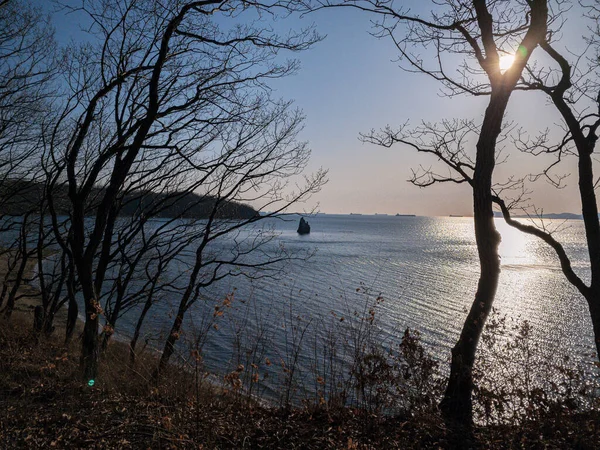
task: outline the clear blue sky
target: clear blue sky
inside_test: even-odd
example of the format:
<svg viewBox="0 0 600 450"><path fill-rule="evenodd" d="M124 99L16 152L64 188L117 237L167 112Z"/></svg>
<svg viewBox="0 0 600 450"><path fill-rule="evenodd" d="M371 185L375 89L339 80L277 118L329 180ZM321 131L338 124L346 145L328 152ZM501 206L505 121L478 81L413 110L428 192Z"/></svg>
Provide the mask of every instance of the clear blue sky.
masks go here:
<svg viewBox="0 0 600 450"><path fill-rule="evenodd" d="M293 18L277 26L304 26L313 22L321 34L326 34L327 38L308 51L295 55L303 65L298 75L276 81L273 85L276 95L294 100L307 116L306 125L300 138L309 141L312 151L311 168L328 167L330 181L305 209L318 202L320 211L331 213L401 213L423 215L471 214L471 192L468 186L449 184L420 189L407 182L411 175L411 168L435 166L436 161L429 156L416 154L413 150L399 146L388 149L361 143L357 134L389 125L395 126L408 120L416 126L422 120L433 122L446 118L482 118L487 98L456 97L451 99L440 96L440 85L423 75L406 73L394 61L398 54L389 40L379 40L369 35L371 17L358 11L347 9L329 9L300 18ZM508 118L534 133L546 127L554 127L559 118L541 94L515 93L510 104ZM580 212L576 189L576 159L572 158L562 168L562 172L573 173L565 189L557 190L542 182L536 183L533 198L547 212ZM523 174L537 170L540 164L538 160L511 150L511 144L507 143L507 152L512 154L509 161L496 169L496 179L500 181L511 173ZM59 42L81 39L75 20L56 14L55 18ZM572 12L564 32L582 29L582 19ZM413 0L402 4L427 10L435 6L431 1ZM565 41L573 48L581 45L577 39L569 37Z"/></svg>

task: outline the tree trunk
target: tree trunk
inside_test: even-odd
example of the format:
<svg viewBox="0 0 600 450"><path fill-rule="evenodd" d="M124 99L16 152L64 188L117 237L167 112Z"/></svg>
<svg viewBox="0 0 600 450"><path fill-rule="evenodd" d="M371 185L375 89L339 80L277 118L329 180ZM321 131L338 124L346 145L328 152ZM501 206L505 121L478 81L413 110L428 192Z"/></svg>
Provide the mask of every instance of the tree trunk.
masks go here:
<svg viewBox="0 0 600 450"><path fill-rule="evenodd" d="M67 282L68 309L67 316L65 339L65 345L69 344L72 338L76 326L78 315L78 305L75 296L75 275L74 270L75 270L71 261L69 261L69 270Z"/></svg>
<svg viewBox="0 0 600 450"><path fill-rule="evenodd" d="M185 311L180 309L174 322L170 333L165 343L165 346L162 353L160 361L154 374L153 373L153 378L157 379L161 373L166 367L171 357L175 350L175 345L179 337L181 331L181 327L183 322L183 318Z"/></svg>
<svg viewBox="0 0 600 450"><path fill-rule="evenodd" d="M486 274L482 274L479 279L478 288L473 305L464 324L459 340L452 350L451 371L449 382L440 406L447 421L468 427L472 424L472 392L473 388L472 371L475 360L477 345L494 300L500 272L499 263L494 264L492 259Z"/></svg>
<svg viewBox="0 0 600 450"><path fill-rule="evenodd" d="M451 372L448 384L440 407L447 423L451 425L468 428L472 427L472 392L473 388L472 371L478 342L495 297L500 271L500 262L498 252L500 237L495 227L493 216L491 184L493 171L495 164L495 153L496 141L501 129L502 121L509 95L492 94L484 119L477 147L476 164L473 179L474 211L474 226L480 264L480 276L474 301L463 327L459 340L452 350Z"/></svg>
<svg viewBox="0 0 600 450"><path fill-rule="evenodd" d="M95 313L91 314L86 311L86 319L84 327L82 343L82 351L80 364L82 369L82 374L84 381L89 382L96 379L98 374L98 360L99 354L98 331L98 327L99 319L97 315L94 318Z"/></svg>
<svg viewBox="0 0 600 450"><path fill-rule="evenodd" d="M143 310L138 319L135 330L134 334L130 343L130 350L129 367L133 368L135 364L136 353L135 352L136 346L141 332L141 328L147 314L152 304L150 297L146 302L144 306Z"/></svg>
<svg viewBox="0 0 600 450"><path fill-rule="evenodd" d="M200 270L202 266L201 261L202 252L207 242L205 237L203 242L196 251L196 259L195 264L189 279L187 287L180 301L177 314L170 333L166 341L158 366L154 373L154 378L157 379L166 367L170 358L174 352L175 348L175 344L178 339L180 334L184 316L190 305L192 305L197 298L198 294L193 295L194 287L196 284ZM205 233L209 233L210 227L208 224L205 229ZM214 218L214 209L210 221Z"/></svg>
<svg viewBox="0 0 600 450"><path fill-rule="evenodd" d="M55 290L53 295L51 303L47 307L45 316L44 331L46 336L50 336L55 330L54 324L54 320L58 311L63 307L67 300L66 298L60 301L60 294L62 290L61 286ZM62 279L65 277L61 275ZM62 280L61 283L62 286Z"/></svg>
<svg viewBox="0 0 600 450"><path fill-rule="evenodd" d="M84 381L89 382L97 378L98 372L99 349L100 349L98 333L99 321L99 304L92 284L91 267L90 270L80 272L80 277L85 304L85 320L82 343L82 350L80 363L82 374Z"/></svg>
<svg viewBox="0 0 600 450"><path fill-rule="evenodd" d="M107 325L111 327L114 332L116 324L117 319L118 320L123 298L124 293L119 295L115 303L115 307L107 321ZM112 335L112 331L105 331L102 333L101 352L103 355L107 348Z"/></svg>
<svg viewBox="0 0 600 450"><path fill-rule="evenodd" d="M100 353L104 356L105 353L108 347L108 346L110 339L110 334L104 331L101 334Z"/></svg>
<svg viewBox="0 0 600 450"><path fill-rule="evenodd" d="M11 270L10 267L7 270L7 274L5 277L2 288L2 292L0 294L0 309L3 305L4 301L6 297L6 294L8 290L8 274L10 273L9 271Z"/></svg>
<svg viewBox="0 0 600 450"><path fill-rule="evenodd" d="M65 344L68 344L72 339L75 329L77 321L78 315L78 305L75 299L74 295L69 294L66 328L65 339Z"/></svg>
<svg viewBox="0 0 600 450"><path fill-rule="evenodd" d="M34 312L34 322L33 329L34 327L34 332L38 333L42 331L44 327L45 318L45 314L44 309L41 305L39 305L35 307Z"/></svg>
<svg viewBox="0 0 600 450"><path fill-rule="evenodd" d="M45 313L44 321L43 330L44 328L44 333L47 337L49 336L54 332L55 328L53 324L55 316L55 311L53 307L46 315Z"/></svg>
<svg viewBox="0 0 600 450"><path fill-rule="evenodd" d="M600 361L600 294L597 289L592 292L595 292L595 295L591 295L586 298L587 301L593 328L595 345L596 351L596 358Z"/></svg>
<svg viewBox="0 0 600 450"><path fill-rule="evenodd" d="M10 277L18 262L18 256L16 258L11 252L16 251L18 255L19 249L15 250L9 250L5 252L5 254L7 259L6 264L7 265L6 270L4 277L2 291L0 295L0 307L2 307L9 291Z"/></svg>
<svg viewBox="0 0 600 450"><path fill-rule="evenodd" d="M9 293L6 306L4 312L5 317L9 320L14 309L15 304L18 293L19 288L22 283L26 266L28 261L28 256L26 252L26 244L24 244L23 252L21 257L21 261L15 278L14 283Z"/></svg>
<svg viewBox="0 0 600 450"><path fill-rule="evenodd" d="M585 228L591 272L591 278L590 293L585 296L587 300L593 327L594 337L597 355L597 359L600 360L600 223L598 215L597 201L595 191L595 182L593 174L593 165L591 156L593 149L593 145L589 148L582 145L578 146L579 154L578 168L579 176L579 188L582 205L582 211Z"/></svg>

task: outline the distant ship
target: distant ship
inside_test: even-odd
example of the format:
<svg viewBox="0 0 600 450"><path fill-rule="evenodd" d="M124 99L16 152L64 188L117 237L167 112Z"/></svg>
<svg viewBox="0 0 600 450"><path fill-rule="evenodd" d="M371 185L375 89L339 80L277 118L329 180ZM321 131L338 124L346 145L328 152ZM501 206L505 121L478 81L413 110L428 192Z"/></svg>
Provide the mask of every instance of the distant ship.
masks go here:
<svg viewBox="0 0 600 450"><path fill-rule="evenodd" d="M451 215L453 214L449 215L449 217L465 217L462 215Z"/></svg>
<svg viewBox="0 0 600 450"><path fill-rule="evenodd" d="M350 213L350 215L363 215L360 213Z"/></svg>
<svg viewBox="0 0 600 450"><path fill-rule="evenodd" d="M416 215L412 214L401 214L397 213L396 216L397 217L416 217Z"/></svg>

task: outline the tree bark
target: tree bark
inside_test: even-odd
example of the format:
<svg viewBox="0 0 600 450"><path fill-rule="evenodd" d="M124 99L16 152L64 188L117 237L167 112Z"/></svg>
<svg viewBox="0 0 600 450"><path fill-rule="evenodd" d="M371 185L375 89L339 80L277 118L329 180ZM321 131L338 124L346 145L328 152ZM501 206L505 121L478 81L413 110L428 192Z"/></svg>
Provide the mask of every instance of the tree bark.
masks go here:
<svg viewBox="0 0 600 450"><path fill-rule="evenodd" d="M43 328L45 336L49 336L54 332L55 328L53 324L55 316L55 312L52 308L46 315L45 313Z"/></svg>
<svg viewBox="0 0 600 450"><path fill-rule="evenodd" d="M530 0L530 25L519 47L520 51L512 67L501 75L498 62L499 57L494 36L494 23L485 0L473 0L486 58L479 57L482 69L487 73L492 89L476 148L476 159L472 182L474 205L474 226L480 264L480 276L474 302L463 326L459 340L452 351L451 375L440 407L447 423L451 426L465 427L470 430L472 426L472 391L473 387L472 372L478 342L494 300L500 272L500 261L498 251L500 237L494 223L492 203L493 199L492 186L492 177L495 164L495 152L497 140L501 130L503 117L510 97L532 52L546 38L548 14L547 2L543 0Z"/></svg>
<svg viewBox="0 0 600 450"><path fill-rule="evenodd" d="M216 212L216 208L214 208L208 223L205 227L205 235L203 241L196 251L196 260L185 290L180 301L176 317L172 326L171 331L167 339L158 365L154 373L154 378L157 380L161 373L166 367L170 358L174 352L175 348L175 344L178 339L180 334L184 316L190 305L194 303L198 295L196 289L196 294L193 293L202 265L202 253L207 243L207 237Z"/></svg>

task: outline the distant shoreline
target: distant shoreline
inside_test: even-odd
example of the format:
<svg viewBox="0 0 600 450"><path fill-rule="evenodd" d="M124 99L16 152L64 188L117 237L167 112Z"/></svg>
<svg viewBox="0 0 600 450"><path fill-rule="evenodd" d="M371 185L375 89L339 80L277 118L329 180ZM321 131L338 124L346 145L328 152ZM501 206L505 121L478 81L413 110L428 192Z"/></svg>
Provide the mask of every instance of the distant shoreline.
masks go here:
<svg viewBox="0 0 600 450"><path fill-rule="evenodd" d="M393 218L396 217L411 217L434 218L442 218L446 217L473 219L472 215L445 214L443 215L427 215L403 214L371 213L373 214L363 213L335 213L319 212L314 215L317 216L336 216L381 217ZM560 220L583 220L583 215L572 213L549 213L540 217L531 215L531 216L521 214L519 215L513 215L510 217L517 219L531 219ZM503 219L501 212L494 212L494 218L499 219ZM303 215L299 213L291 213L294 214Z"/></svg>

